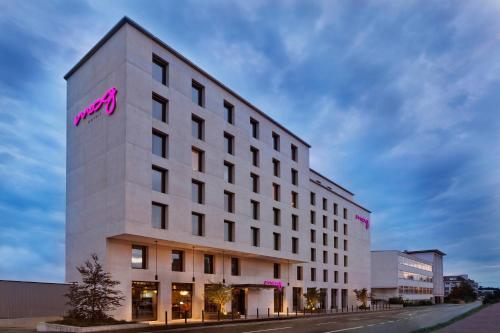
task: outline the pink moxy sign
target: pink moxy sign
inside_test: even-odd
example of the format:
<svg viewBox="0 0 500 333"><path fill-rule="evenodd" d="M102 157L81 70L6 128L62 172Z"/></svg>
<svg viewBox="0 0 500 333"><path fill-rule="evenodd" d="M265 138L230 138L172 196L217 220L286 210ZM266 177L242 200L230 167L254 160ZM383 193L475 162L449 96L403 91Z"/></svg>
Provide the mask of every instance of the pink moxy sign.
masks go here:
<svg viewBox="0 0 500 333"><path fill-rule="evenodd" d="M359 215L355 215L355 219L360 221L361 222L365 224L365 228L368 229L369 227L369 219L361 216Z"/></svg>
<svg viewBox="0 0 500 333"><path fill-rule="evenodd" d="M105 106L105 111L107 115L111 115L114 111L116 107L116 100L117 88L113 87L106 91L103 96L95 101L83 111L78 113L75 117L73 122L75 126L78 126L81 120L85 119L88 116L100 110L102 106Z"/></svg>

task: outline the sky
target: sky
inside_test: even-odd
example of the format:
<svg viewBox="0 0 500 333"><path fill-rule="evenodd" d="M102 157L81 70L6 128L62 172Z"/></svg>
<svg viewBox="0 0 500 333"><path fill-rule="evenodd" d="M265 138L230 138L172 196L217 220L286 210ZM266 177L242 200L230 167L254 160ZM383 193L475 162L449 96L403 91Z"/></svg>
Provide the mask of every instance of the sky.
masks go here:
<svg viewBox="0 0 500 333"><path fill-rule="evenodd" d="M63 76L101 37L125 15L131 18L311 144L310 166L354 192L356 200L371 210L372 249L410 250L436 248L445 252L445 274L468 274L482 285L500 287L500 48L500 3L493 1L259 1L102 1L24 1L0 0L0 259L0 279L44 281L64 281L65 169L65 126L66 88Z"/></svg>

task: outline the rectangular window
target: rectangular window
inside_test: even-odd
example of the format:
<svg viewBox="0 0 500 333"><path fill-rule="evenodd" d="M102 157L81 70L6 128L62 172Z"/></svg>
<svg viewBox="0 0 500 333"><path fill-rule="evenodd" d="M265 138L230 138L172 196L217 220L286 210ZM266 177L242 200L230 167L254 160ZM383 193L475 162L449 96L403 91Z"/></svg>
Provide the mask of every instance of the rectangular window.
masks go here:
<svg viewBox="0 0 500 333"><path fill-rule="evenodd" d="M280 185L275 183L272 184L273 188L273 199L276 201L280 201Z"/></svg>
<svg viewBox="0 0 500 333"><path fill-rule="evenodd" d="M291 159L296 162L298 161L298 147L293 144L291 144Z"/></svg>
<svg viewBox="0 0 500 333"><path fill-rule="evenodd" d="M274 150L279 151L280 151L280 137L277 133L273 132L272 134L273 148Z"/></svg>
<svg viewBox="0 0 500 333"><path fill-rule="evenodd" d="M334 253L334 265L338 265L338 254L336 253Z"/></svg>
<svg viewBox="0 0 500 333"><path fill-rule="evenodd" d="M293 185L298 186L298 172L297 170L292 168L291 171L291 181Z"/></svg>
<svg viewBox="0 0 500 333"><path fill-rule="evenodd" d="M204 273L207 274L214 274L214 256L209 254L205 254L204 257Z"/></svg>
<svg viewBox="0 0 500 333"><path fill-rule="evenodd" d="M255 227L251 227L252 241L252 246L259 247L260 245L260 229Z"/></svg>
<svg viewBox="0 0 500 333"><path fill-rule="evenodd" d="M297 266L296 277L297 280L300 281L303 279L303 267L301 266Z"/></svg>
<svg viewBox="0 0 500 333"><path fill-rule="evenodd" d="M315 248L311 248L310 251L310 260L313 262L317 261L316 260L316 250Z"/></svg>
<svg viewBox="0 0 500 333"><path fill-rule="evenodd" d="M293 208L298 208L298 193L294 191L292 191L291 194L291 204Z"/></svg>
<svg viewBox="0 0 500 333"><path fill-rule="evenodd" d="M167 212L168 206L165 205L160 203L153 202L152 205L152 218L151 216L152 222L151 220L153 228L166 229L167 227Z"/></svg>
<svg viewBox="0 0 500 333"><path fill-rule="evenodd" d="M316 220L315 218L316 216L315 211L310 211L310 223L312 224L316 224Z"/></svg>
<svg viewBox="0 0 500 333"><path fill-rule="evenodd" d="M228 191L224 191L224 209L225 211L230 213L234 213L234 193Z"/></svg>
<svg viewBox="0 0 500 333"><path fill-rule="evenodd" d="M197 104L198 106L203 107L204 105L204 89L203 85L202 85L197 82L193 80L192 83L192 99L193 103Z"/></svg>
<svg viewBox="0 0 500 333"><path fill-rule="evenodd" d="M311 268L310 271L310 280L312 281L316 281L316 268Z"/></svg>
<svg viewBox="0 0 500 333"><path fill-rule="evenodd" d="M194 171L203 172L204 170L204 152L198 148L192 147L192 170Z"/></svg>
<svg viewBox="0 0 500 333"><path fill-rule="evenodd" d="M299 227L299 223L298 219L299 219L298 215L292 214L292 230L297 231L298 231Z"/></svg>
<svg viewBox="0 0 500 333"><path fill-rule="evenodd" d="M167 85L167 83L168 63L159 57L155 55L153 55L152 62L152 75L153 79L159 82L164 85Z"/></svg>
<svg viewBox="0 0 500 333"><path fill-rule="evenodd" d="M252 165L256 167L259 167L259 150L256 148L252 146L251 145L250 149L252 161Z"/></svg>
<svg viewBox="0 0 500 333"><path fill-rule="evenodd" d="M292 237L292 253L297 254L299 250L299 239L296 237Z"/></svg>
<svg viewBox="0 0 500 333"><path fill-rule="evenodd" d="M347 284L348 282L348 272L344 272L344 284Z"/></svg>
<svg viewBox="0 0 500 333"><path fill-rule="evenodd" d="M334 220L334 232L338 232L338 220Z"/></svg>
<svg viewBox="0 0 500 333"><path fill-rule="evenodd" d="M328 218L325 214L323 217L323 228L326 228L327 230L328 226Z"/></svg>
<svg viewBox="0 0 500 333"><path fill-rule="evenodd" d="M334 283L338 283L338 271L334 271Z"/></svg>
<svg viewBox="0 0 500 333"><path fill-rule="evenodd" d="M348 212L347 208L344 208L343 211L343 217L344 219L348 219Z"/></svg>
<svg viewBox="0 0 500 333"><path fill-rule="evenodd" d="M167 100L155 94L153 94L152 99L152 117L162 122L167 123L168 121L168 111L167 107L168 103Z"/></svg>
<svg viewBox="0 0 500 333"><path fill-rule="evenodd" d="M224 151L229 154L234 155L234 136L226 132L224 132Z"/></svg>
<svg viewBox="0 0 500 333"><path fill-rule="evenodd" d="M344 223L343 226L343 234L346 235L348 234L348 228L347 224Z"/></svg>
<svg viewBox="0 0 500 333"><path fill-rule="evenodd" d="M315 193L311 192L310 195L310 204L314 206L316 205L316 198Z"/></svg>
<svg viewBox="0 0 500 333"><path fill-rule="evenodd" d="M234 124L234 106L228 102L226 101L225 100L223 105L224 111L224 119L227 123L232 124Z"/></svg>
<svg viewBox="0 0 500 333"><path fill-rule="evenodd" d="M281 225L280 216L280 209L276 208L273 208L273 221L274 225L279 226Z"/></svg>
<svg viewBox="0 0 500 333"><path fill-rule="evenodd" d="M281 247L281 235L278 233L273 233L273 238L274 250L279 251Z"/></svg>
<svg viewBox="0 0 500 333"><path fill-rule="evenodd" d="M132 245L132 249L131 266L134 269L146 269L147 267L147 248L146 246L136 245Z"/></svg>
<svg viewBox="0 0 500 333"><path fill-rule="evenodd" d="M322 204L323 210L327 210L327 199L325 198L322 199Z"/></svg>
<svg viewBox="0 0 500 333"><path fill-rule="evenodd" d="M259 220L260 212L260 205L258 201L252 200L251 201L252 218L255 220Z"/></svg>
<svg viewBox="0 0 500 333"><path fill-rule="evenodd" d="M328 282L328 271L329 270L325 269L323 271L323 282Z"/></svg>
<svg viewBox="0 0 500 333"><path fill-rule="evenodd" d="M204 183L197 180L192 179L192 201L199 204L203 204L204 202Z"/></svg>
<svg viewBox="0 0 500 333"><path fill-rule="evenodd" d="M234 276L240 276L240 263L239 258L232 257L231 260L231 275Z"/></svg>
<svg viewBox="0 0 500 333"><path fill-rule="evenodd" d="M158 192L165 193L167 192L167 171L164 169L154 166L152 166L152 188L153 190Z"/></svg>
<svg viewBox="0 0 500 333"><path fill-rule="evenodd" d="M323 233L323 245L326 246L328 245L328 237L327 233Z"/></svg>
<svg viewBox="0 0 500 333"><path fill-rule="evenodd" d="M337 249L338 249L338 237L336 236L334 236L334 248Z"/></svg>
<svg viewBox="0 0 500 333"><path fill-rule="evenodd" d="M277 279L281 278L281 265L278 263L274 263L273 266L273 275L275 279Z"/></svg>
<svg viewBox="0 0 500 333"><path fill-rule="evenodd" d="M174 271L179 272L183 272L184 270L184 251L178 250L172 250L171 266L171 270Z"/></svg>
<svg viewBox="0 0 500 333"><path fill-rule="evenodd" d="M345 239L343 242L344 251L348 251L348 240Z"/></svg>
<svg viewBox="0 0 500 333"><path fill-rule="evenodd" d="M310 241L313 243L317 242L316 241L316 233L314 229L311 229L310 232Z"/></svg>
<svg viewBox="0 0 500 333"><path fill-rule="evenodd" d="M336 203L334 203L334 215L336 215L337 217L338 213L338 204Z"/></svg>
<svg viewBox="0 0 500 333"><path fill-rule="evenodd" d="M158 131L153 130L152 135L152 153L160 157L166 158L167 156L167 135Z"/></svg>
<svg viewBox="0 0 500 333"><path fill-rule="evenodd" d="M256 120L252 118L250 118L251 132L253 138L258 139L259 137L259 122Z"/></svg>
<svg viewBox="0 0 500 333"><path fill-rule="evenodd" d="M251 173L250 174L250 184L253 192L255 193L259 193L260 183L259 177L257 174Z"/></svg>
<svg viewBox="0 0 500 333"><path fill-rule="evenodd" d="M192 136L197 139L202 140L204 139L204 120L194 115L192 115Z"/></svg>
<svg viewBox="0 0 500 333"><path fill-rule="evenodd" d="M192 212L192 234L196 236L203 236L204 234L204 216L201 214Z"/></svg>
<svg viewBox="0 0 500 333"><path fill-rule="evenodd" d="M280 177L280 161L276 159L272 159L273 169L273 175L277 177Z"/></svg>
<svg viewBox="0 0 500 333"><path fill-rule="evenodd" d="M348 256L346 255L344 255L344 267L348 267Z"/></svg>
<svg viewBox="0 0 500 333"><path fill-rule="evenodd" d="M224 161L224 180L228 183L234 184L234 164L230 163L231 162Z"/></svg>
<svg viewBox="0 0 500 333"><path fill-rule="evenodd" d="M235 241L234 222L228 221L224 221L224 240L229 242L233 242Z"/></svg>
<svg viewBox="0 0 500 333"><path fill-rule="evenodd" d="M326 264L328 263L328 253L327 251L323 251L323 263Z"/></svg>

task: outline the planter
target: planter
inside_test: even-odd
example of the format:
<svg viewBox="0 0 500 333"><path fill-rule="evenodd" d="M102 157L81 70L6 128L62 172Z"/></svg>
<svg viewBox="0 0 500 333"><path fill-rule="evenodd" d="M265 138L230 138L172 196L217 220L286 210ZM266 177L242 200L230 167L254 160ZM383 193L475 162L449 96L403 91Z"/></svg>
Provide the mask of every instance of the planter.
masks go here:
<svg viewBox="0 0 500 333"><path fill-rule="evenodd" d="M65 325L41 322L37 324L37 331L40 332L86 332L109 331L125 329L139 328L148 327L150 324L140 323L123 324L111 325L89 326L85 327Z"/></svg>

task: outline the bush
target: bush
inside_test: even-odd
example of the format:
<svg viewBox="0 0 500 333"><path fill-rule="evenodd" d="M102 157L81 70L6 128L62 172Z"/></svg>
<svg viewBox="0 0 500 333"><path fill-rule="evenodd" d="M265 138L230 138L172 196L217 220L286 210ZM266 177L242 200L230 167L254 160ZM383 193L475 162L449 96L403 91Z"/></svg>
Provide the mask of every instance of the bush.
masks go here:
<svg viewBox="0 0 500 333"><path fill-rule="evenodd" d="M484 298L482 302L484 304L492 304L500 302L500 291L496 291L492 294L487 294Z"/></svg>
<svg viewBox="0 0 500 333"><path fill-rule="evenodd" d="M404 299L403 301L402 297L391 297L393 298L389 298L388 303L391 304L404 304Z"/></svg>

